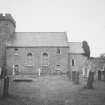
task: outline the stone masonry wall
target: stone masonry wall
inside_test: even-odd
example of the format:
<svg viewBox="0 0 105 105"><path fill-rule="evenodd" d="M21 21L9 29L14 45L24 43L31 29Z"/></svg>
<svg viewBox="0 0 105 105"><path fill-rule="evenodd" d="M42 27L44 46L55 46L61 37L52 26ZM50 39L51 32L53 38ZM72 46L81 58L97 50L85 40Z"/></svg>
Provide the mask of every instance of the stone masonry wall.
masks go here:
<svg viewBox="0 0 105 105"><path fill-rule="evenodd" d="M71 71L78 71L82 70L84 64L87 60L87 57L86 57L81 54L70 54L70 59L69 57L70 61L70 67ZM72 65L72 60L74 60L74 65Z"/></svg>
<svg viewBox="0 0 105 105"><path fill-rule="evenodd" d="M66 73L68 69L68 47L62 47L58 49L60 49L60 53L58 55L57 50L58 47L36 47L34 48L16 48L19 50L15 50L15 48L7 48L7 63L8 73L11 74L12 74L13 66L14 65L19 65L19 72L25 74L33 74L38 73L38 70L41 69L42 69L43 63L42 64L43 60L43 53L47 53L48 55L48 72L53 73L59 71L64 72L62 73ZM32 53L32 65L28 65L29 61L27 54L29 53Z"/></svg>

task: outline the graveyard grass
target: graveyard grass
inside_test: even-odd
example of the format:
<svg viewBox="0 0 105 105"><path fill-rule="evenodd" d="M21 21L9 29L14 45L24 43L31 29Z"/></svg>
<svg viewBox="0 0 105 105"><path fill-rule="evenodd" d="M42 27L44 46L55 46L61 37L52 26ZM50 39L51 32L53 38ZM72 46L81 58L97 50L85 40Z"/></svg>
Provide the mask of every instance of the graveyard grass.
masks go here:
<svg viewBox="0 0 105 105"><path fill-rule="evenodd" d="M24 81L20 82L13 82L12 78L10 81L9 95L10 96L6 98L0 97L0 105L105 105L105 82L103 81L94 81L94 85L93 83L94 89L85 89L84 87L85 83L81 82L78 85L73 83L73 82L69 80L70 79L63 75L61 76L43 76L34 78L34 80L29 82ZM2 85L1 82L0 85Z"/></svg>

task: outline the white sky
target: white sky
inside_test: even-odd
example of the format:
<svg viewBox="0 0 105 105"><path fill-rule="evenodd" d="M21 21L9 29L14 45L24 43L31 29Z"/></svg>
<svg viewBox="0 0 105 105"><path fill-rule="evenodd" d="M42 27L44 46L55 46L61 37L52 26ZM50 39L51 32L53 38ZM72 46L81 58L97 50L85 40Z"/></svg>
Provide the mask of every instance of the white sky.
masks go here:
<svg viewBox="0 0 105 105"><path fill-rule="evenodd" d="M16 22L16 31L23 32L54 32L65 31L68 33L69 37L69 41L77 42L85 40L87 41L90 47L91 51L91 56L98 56L102 53L105 53L105 0L0 0L0 13L11 13L14 18L15 18Z"/></svg>

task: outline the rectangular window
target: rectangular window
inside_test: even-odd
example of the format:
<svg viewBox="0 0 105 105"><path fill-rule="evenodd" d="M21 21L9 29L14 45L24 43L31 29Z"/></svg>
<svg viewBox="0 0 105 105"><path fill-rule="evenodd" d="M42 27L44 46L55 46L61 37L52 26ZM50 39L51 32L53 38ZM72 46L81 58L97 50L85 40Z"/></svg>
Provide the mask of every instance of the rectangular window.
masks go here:
<svg viewBox="0 0 105 105"><path fill-rule="evenodd" d="M57 48L57 52L55 53L60 54L61 53L59 48Z"/></svg>
<svg viewBox="0 0 105 105"><path fill-rule="evenodd" d="M74 63L74 59L72 59L72 66L76 65Z"/></svg>

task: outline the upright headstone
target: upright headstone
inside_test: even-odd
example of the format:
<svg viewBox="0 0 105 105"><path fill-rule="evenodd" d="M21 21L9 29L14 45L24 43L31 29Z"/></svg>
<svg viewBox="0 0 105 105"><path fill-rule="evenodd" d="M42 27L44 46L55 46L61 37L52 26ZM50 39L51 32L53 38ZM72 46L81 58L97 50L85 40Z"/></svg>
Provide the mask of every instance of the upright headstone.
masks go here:
<svg viewBox="0 0 105 105"><path fill-rule="evenodd" d="M79 84L79 72L77 70L76 75L75 79L76 77L75 81L75 84Z"/></svg>
<svg viewBox="0 0 105 105"><path fill-rule="evenodd" d="M89 89L93 89L94 76L94 72L90 71L89 74L87 84L86 88L87 87Z"/></svg>
<svg viewBox="0 0 105 105"><path fill-rule="evenodd" d="M101 80L101 71L98 71L98 80Z"/></svg>
<svg viewBox="0 0 105 105"><path fill-rule="evenodd" d="M12 75L15 76L15 66L13 65Z"/></svg>
<svg viewBox="0 0 105 105"><path fill-rule="evenodd" d="M77 71L72 71L72 80L75 84L79 84L79 72Z"/></svg>
<svg viewBox="0 0 105 105"><path fill-rule="evenodd" d="M76 71L72 71L72 81L75 82L76 78Z"/></svg>
<svg viewBox="0 0 105 105"><path fill-rule="evenodd" d="M70 80L72 79L72 75L71 71L67 71L67 75Z"/></svg>
<svg viewBox="0 0 105 105"><path fill-rule="evenodd" d="M103 79L105 82L105 69L104 67L103 75Z"/></svg>
<svg viewBox="0 0 105 105"><path fill-rule="evenodd" d="M2 70L0 66L0 80L1 78Z"/></svg>
<svg viewBox="0 0 105 105"><path fill-rule="evenodd" d="M40 74L41 72L39 67L38 71L38 75L40 78Z"/></svg>

